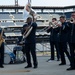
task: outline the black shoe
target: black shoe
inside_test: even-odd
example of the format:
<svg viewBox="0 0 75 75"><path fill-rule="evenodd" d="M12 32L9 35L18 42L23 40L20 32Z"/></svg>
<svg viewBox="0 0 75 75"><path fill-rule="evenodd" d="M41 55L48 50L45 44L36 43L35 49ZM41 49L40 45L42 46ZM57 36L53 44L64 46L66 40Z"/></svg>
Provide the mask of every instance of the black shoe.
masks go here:
<svg viewBox="0 0 75 75"><path fill-rule="evenodd" d="M28 65L24 68L31 68L33 66Z"/></svg>
<svg viewBox="0 0 75 75"><path fill-rule="evenodd" d="M49 59L45 62L47 62L51 59Z"/></svg>
<svg viewBox="0 0 75 75"><path fill-rule="evenodd" d="M66 69L68 70L66 71L75 70L75 68L69 67L71 68Z"/></svg>
<svg viewBox="0 0 75 75"><path fill-rule="evenodd" d="M45 62L47 62L51 60L55 60L53 59L49 59Z"/></svg>
<svg viewBox="0 0 75 75"><path fill-rule="evenodd" d="M4 66L0 66L0 68L4 68Z"/></svg>
<svg viewBox="0 0 75 75"><path fill-rule="evenodd" d="M61 66L62 65L66 65L66 63L60 63L59 65Z"/></svg>
<svg viewBox="0 0 75 75"><path fill-rule="evenodd" d="M36 66L32 67L35 69L38 67Z"/></svg>
<svg viewBox="0 0 75 75"><path fill-rule="evenodd" d="M60 59L57 59L57 61L60 61Z"/></svg>

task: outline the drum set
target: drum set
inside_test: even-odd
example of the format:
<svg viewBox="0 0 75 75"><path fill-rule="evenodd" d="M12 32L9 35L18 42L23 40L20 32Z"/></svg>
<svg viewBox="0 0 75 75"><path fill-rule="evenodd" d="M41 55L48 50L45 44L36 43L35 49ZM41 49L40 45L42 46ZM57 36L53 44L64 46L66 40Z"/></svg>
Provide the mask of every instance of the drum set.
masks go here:
<svg viewBox="0 0 75 75"><path fill-rule="evenodd" d="M25 55L24 55L22 50L23 48L24 47L18 45L14 47L13 50L14 51L9 51L4 53L4 64L13 64L22 63L26 61L25 59ZM7 47L9 48L8 45Z"/></svg>
<svg viewBox="0 0 75 75"><path fill-rule="evenodd" d="M14 63L15 57L14 53L10 52L9 53L5 53L4 56L4 64L7 64Z"/></svg>

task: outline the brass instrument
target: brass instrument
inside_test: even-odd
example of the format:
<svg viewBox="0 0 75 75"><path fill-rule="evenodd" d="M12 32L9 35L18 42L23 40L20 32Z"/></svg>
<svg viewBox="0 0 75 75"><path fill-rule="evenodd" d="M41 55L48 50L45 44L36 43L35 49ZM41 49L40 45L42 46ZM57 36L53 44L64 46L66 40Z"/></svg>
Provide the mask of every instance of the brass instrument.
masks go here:
<svg viewBox="0 0 75 75"><path fill-rule="evenodd" d="M30 34L31 31L30 30L31 29L31 25L27 25L24 30L26 31L22 34L23 37L22 38L21 42L19 44L22 44L25 43L25 40L27 36ZM30 31L30 32L29 31ZM28 32L29 32L29 33Z"/></svg>
<svg viewBox="0 0 75 75"><path fill-rule="evenodd" d="M27 26L26 25L25 31L23 35L23 39L24 37L30 29L31 27L31 25Z"/></svg>
<svg viewBox="0 0 75 75"><path fill-rule="evenodd" d="M3 29L0 34L0 48L2 44L4 41L5 41L3 37L2 38L3 33Z"/></svg>
<svg viewBox="0 0 75 75"><path fill-rule="evenodd" d="M58 27L57 23L58 25L58 21L56 24L53 22L49 22L49 26L47 26L40 30L41 31L46 31L50 28L52 27L53 28L57 28Z"/></svg>
<svg viewBox="0 0 75 75"><path fill-rule="evenodd" d="M31 16L29 17L33 17L33 21L36 17L36 12L32 9L31 4L31 0L28 0L28 2L25 6L24 8L23 15L23 16L26 21L27 17Z"/></svg>
<svg viewBox="0 0 75 75"><path fill-rule="evenodd" d="M57 24L59 23L56 21L54 22L49 22L49 26L53 28L57 28L59 26Z"/></svg>
<svg viewBox="0 0 75 75"><path fill-rule="evenodd" d="M74 18L70 18L70 23L74 23L75 19Z"/></svg>
<svg viewBox="0 0 75 75"><path fill-rule="evenodd" d="M56 28L60 26L61 26L61 22L60 21L56 21L54 22L49 22L49 26L47 26L40 30L41 31L46 31L50 28L53 27L51 28Z"/></svg>
<svg viewBox="0 0 75 75"><path fill-rule="evenodd" d="M45 27L38 32L47 31L49 27L47 26Z"/></svg>

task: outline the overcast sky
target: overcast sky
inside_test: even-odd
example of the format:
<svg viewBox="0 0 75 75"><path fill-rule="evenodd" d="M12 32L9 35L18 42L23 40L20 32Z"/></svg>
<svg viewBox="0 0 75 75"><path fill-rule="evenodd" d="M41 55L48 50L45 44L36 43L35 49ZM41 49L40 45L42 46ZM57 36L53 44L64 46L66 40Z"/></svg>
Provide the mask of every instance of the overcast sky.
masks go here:
<svg viewBox="0 0 75 75"><path fill-rule="evenodd" d="M64 6L75 5L75 0L32 0L32 6ZM15 0L0 0L0 5L15 5L15 2L14 4ZM19 5L20 5L24 6L27 2L29 0L18 0Z"/></svg>

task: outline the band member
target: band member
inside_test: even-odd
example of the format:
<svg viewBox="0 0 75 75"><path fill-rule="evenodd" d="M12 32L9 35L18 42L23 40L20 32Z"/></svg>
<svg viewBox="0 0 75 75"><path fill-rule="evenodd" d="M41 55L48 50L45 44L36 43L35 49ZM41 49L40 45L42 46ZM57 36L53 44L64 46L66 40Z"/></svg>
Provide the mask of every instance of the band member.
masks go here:
<svg viewBox="0 0 75 75"><path fill-rule="evenodd" d="M3 63L4 65L4 40L2 36L3 35L3 31L1 27L0 29L0 68L4 68Z"/></svg>
<svg viewBox="0 0 75 75"><path fill-rule="evenodd" d="M24 32L25 44L25 49L27 61L27 66L24 68L28 68L32 67L31 59L31 55L32 55L34 68L37 68L38 64L37 62L36 51L36 36L35 36L37 25L35 21L34 23L31 17L28 17L27 20L27 24L25 25L23 26L26 27L26 25L28 26Z"/></svg>
<svg viewBox="0 0 75 75"><path fill-rule="evenodd" d="M59 50L58 41L58 34L55 29L54 27L56 26L49 26L48 30L46 31L49 32L50 32L50 40L51 52L51 57L52 58L48 59L47 63L48 62L55 59L55 52L54 54L55 50L54 49L56 48L57 57L57 61L59 61L59 56L60 58L59 54ZM58 20L55 18L54 18L52 19L52 23L56 24L54 23ZM55 46L55 47L54 48L54 46Z"/></svg>
<svg viewBox="0 0 75 75"><path fill-rule="evenodd" d="M60 22L61 22L61 24L58 24L59 27L57 28L59 32L59 52L60 52L61 62L59 65L66 65L65 54L66 54L67 57L67 56L70 62L70 55L69 55L69 52L67 51L67 32L68 32L68 29L67 29L67 23L65 18L65 16L60 16ZM66 53L64 54L64 53Z"/></svg>
<svg viewBox="0 0 75 75"><path fill-rule="evenodd" d="M71 16L71 21L68 23L69 27L68 31L69 29L68 33L69 32L68 34L69 38L68 39L70 40L68 40L70 48L70 53L71 57L70 66L67 70L75 70L75 12L73 12Z"/></svg>

